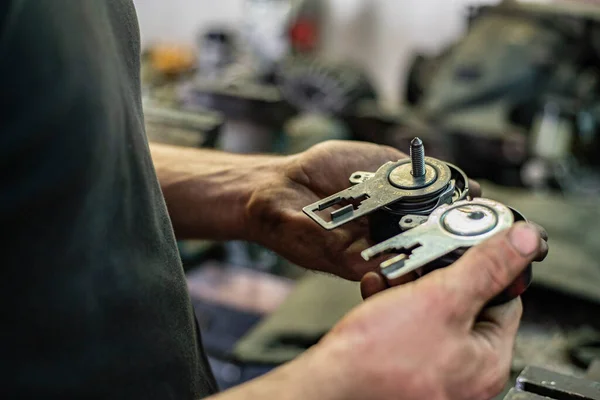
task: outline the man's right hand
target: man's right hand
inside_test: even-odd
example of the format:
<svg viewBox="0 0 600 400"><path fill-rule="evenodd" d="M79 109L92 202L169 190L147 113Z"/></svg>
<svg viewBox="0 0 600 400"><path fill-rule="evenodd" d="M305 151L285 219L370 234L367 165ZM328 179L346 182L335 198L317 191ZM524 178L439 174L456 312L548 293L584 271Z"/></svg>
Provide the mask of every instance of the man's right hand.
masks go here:
<svg viewBox="0 0 600 400"><path fill-rule="evenodd" d="M508 286L545 249L538 230L531 225L520 223L480 245L471 249L453 265L433 272L413 282L378 293L350 313L317 345L293 362L254 382L231 391L232 398L323 399L377 399L478 400L491 398L500 392L508 379L514 342L522 310L520 298L498 307L484 309L485 304Z"/></svg>

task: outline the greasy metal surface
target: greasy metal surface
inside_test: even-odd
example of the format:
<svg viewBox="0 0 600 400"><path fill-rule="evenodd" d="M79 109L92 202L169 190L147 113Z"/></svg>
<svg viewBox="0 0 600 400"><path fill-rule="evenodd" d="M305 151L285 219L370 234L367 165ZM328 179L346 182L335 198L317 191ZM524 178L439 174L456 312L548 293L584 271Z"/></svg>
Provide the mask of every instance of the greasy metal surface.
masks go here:
<svg viewBox="0 0 600 400"><path fill-rule="evenodd" d="M451 175L450 168L444 163L436 159L426 158L427 164L437 167L438 179L428 186L423 188L410 190L398 188L392 185L389 178L390 173L400 166L410 164L411 160L407 158L396 162L389 162L380 167L373 177L358 184L303 208L304 212L312 219L326 229L331 230L351 221L371 213L381 208L406 199L420 199L436 193L444 189L450 181ZM329 213L331 220L326 220L317 213L339 205L343 207Z"/></svg>
<svg viewBox="0 0 600 400"><path fill-rule="evenodd" d="M394 251L402 253L381 264L381 272L389 281L393 281L434 261L460 248L471 247L512 226L514 219L512 211L502 204L488 199L479 198L472 200L460 201L451 205L444 205L435 210L430 216L427 222L421 225L372 247L362 252L363 259L368 260ZM470 229L471 217L477 218L486 207L497 216L494 220L487 220L488 224L483 230L480 223L481 219L473 219L472 224L478 229ZM445 219L449 214L454 222L451 223L453 231L460 231L462 235L454 234L447 229L444 223ZM455 217L459 212L467 215L467 219Z"/></svg>
<svg viewBox="0 0 600 400"><path fill-rule="evenodd" d="M563 400L600 400L600 383L584 379L580 379L564 375L537 367L526 367L517 379L516 389L544 396L552 399Z"/></svg>
<svg viewBox="0 0 600 400"><path fill-rule="evenodd" d="M438 190L444 187L451 179L451 171L447 164L437 159L426 157L425 160L425 177L413 177L412 172L412 160L408 159L404 160L404 163L399 165L390 172L389 176L389 180L391 184L400 188L410 189L426 187L435 181L436 185L432 191Z"/></svg>
<svg viewBox="0 0 600 400"><path fill-rule="evenodd" d="M465 200L469 195L469 179L464 171L453 164L445 162L451 172L451 179L454 183L455 187L455 190L452 202L455 202L461 200Z"/></svg>
<svg viewBox="0 0 600 400"><path fill-rule="evenodd" d="M429 185L435 181L438 175L436 167L426 164L423 168L423 174L416 177L412 175L413 166L410 164L405 164L396 168L390 173L389 180L395 186L404 189L417 189L425 187Z"/></svg>
<svg viewBox="0 0 600 400"><path fill-rule="evenodd" d="M443 204L449 204L456 200L460 197L464 198L463 193L459 193L460 191L456 186L456 182L452 179L447 186L443 190L424 197L405 199L401 200L383 208L387 212L389 217L396 215L405 215L408 213L412 213L422 215L428 215L435 209Z"/></svg>
<svg viewBox="0 0 600 400"><path fill-rule="evenodd" d="M449 163L443 162L443 164L450 169L450 173L451 179L449 184L445 190L439 194L435 194L438 198L437 204L429 209L420 212L421 215L427 215L436 208L443 204L447 204L466 199L469 193L469 188L468 179L465 173L454 165ZM405 215L407 211L405 207L408 203L406 198L400 201L383 208L384 210L393 214L398 214ZM350 183L354 185L361 183L373 177L375 173L360 171L356 171L349 179ZM398 173L400 169L408 167L404 165L395 169L394 174ZM423 203L423 199L415 199L414 203ZM405 181L411 178L403 178ZM403 170L404 174L409 171Z"/></svg>

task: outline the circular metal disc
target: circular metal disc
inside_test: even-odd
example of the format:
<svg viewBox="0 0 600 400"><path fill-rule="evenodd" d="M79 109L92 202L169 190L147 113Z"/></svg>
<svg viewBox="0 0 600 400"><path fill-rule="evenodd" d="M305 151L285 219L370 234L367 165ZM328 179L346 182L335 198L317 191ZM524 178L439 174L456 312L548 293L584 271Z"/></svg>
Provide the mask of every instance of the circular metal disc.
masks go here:
<svg viewBox="0 0 600 400"><path fill-rule="evenodd" d="M442 216L442 224L447 231L454 234L462 236L477 236L493 230L498 225L498 216L494 210L484 205L472 204L474 205L466 205L449 210Z"/></svg>
<svg viewBox="0 0 600 400"><path fill-rule="evenodd" d="M400 189L415 190L420 190L414 194L418 197L434 193L444 188L450 182L451 176L450 168L444 162L428 157L425 158L426 166L426 172L425 177L415 178L411 175L412 168L410 159L404 160L393 168L390 172L388 178L389 182L394 186Z"/></svg>
<svg viewBox="0 0 600 400"><path fill-rule="evenodd" d="M425 165L425 175L421 177L415 178L412 174L412 164L404 164L394 169L390 174L390 182L395 186L405 189L417 189L425 187L434 182L437 177L437 172L435 168L430 165Z"/></svg>

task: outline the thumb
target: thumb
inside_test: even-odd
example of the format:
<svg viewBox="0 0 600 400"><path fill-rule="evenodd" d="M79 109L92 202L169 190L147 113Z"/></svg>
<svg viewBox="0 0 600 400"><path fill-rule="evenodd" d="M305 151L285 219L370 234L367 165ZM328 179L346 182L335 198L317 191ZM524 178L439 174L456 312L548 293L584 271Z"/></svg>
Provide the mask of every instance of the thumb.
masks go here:
<svg viewBox="0 0 600 400"><path fill-rule="evenodd" d="M471 322L474 318L489 301L509 286L535 258L539 250L540 244L540 238L539 231L527 223L518 223L509 229L472 248L454 264L437 272L437 280L445 298L454 300L458 309L464 311L463 316Z"/></svg>

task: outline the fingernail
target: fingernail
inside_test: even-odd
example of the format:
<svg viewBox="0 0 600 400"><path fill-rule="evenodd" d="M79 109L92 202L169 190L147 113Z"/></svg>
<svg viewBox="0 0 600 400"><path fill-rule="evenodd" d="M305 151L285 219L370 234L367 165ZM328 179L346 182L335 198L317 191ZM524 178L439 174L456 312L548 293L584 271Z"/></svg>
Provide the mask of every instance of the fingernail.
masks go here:
<svg viewBox="0 0 600 400"><path fill-rule="evenodd" d="M538 250L539 243L540 239L537 231L531 226L527 224L518 224L512 228L509 234L509 238L510 242L521 255L526 257L530 256Z"/></svg>

